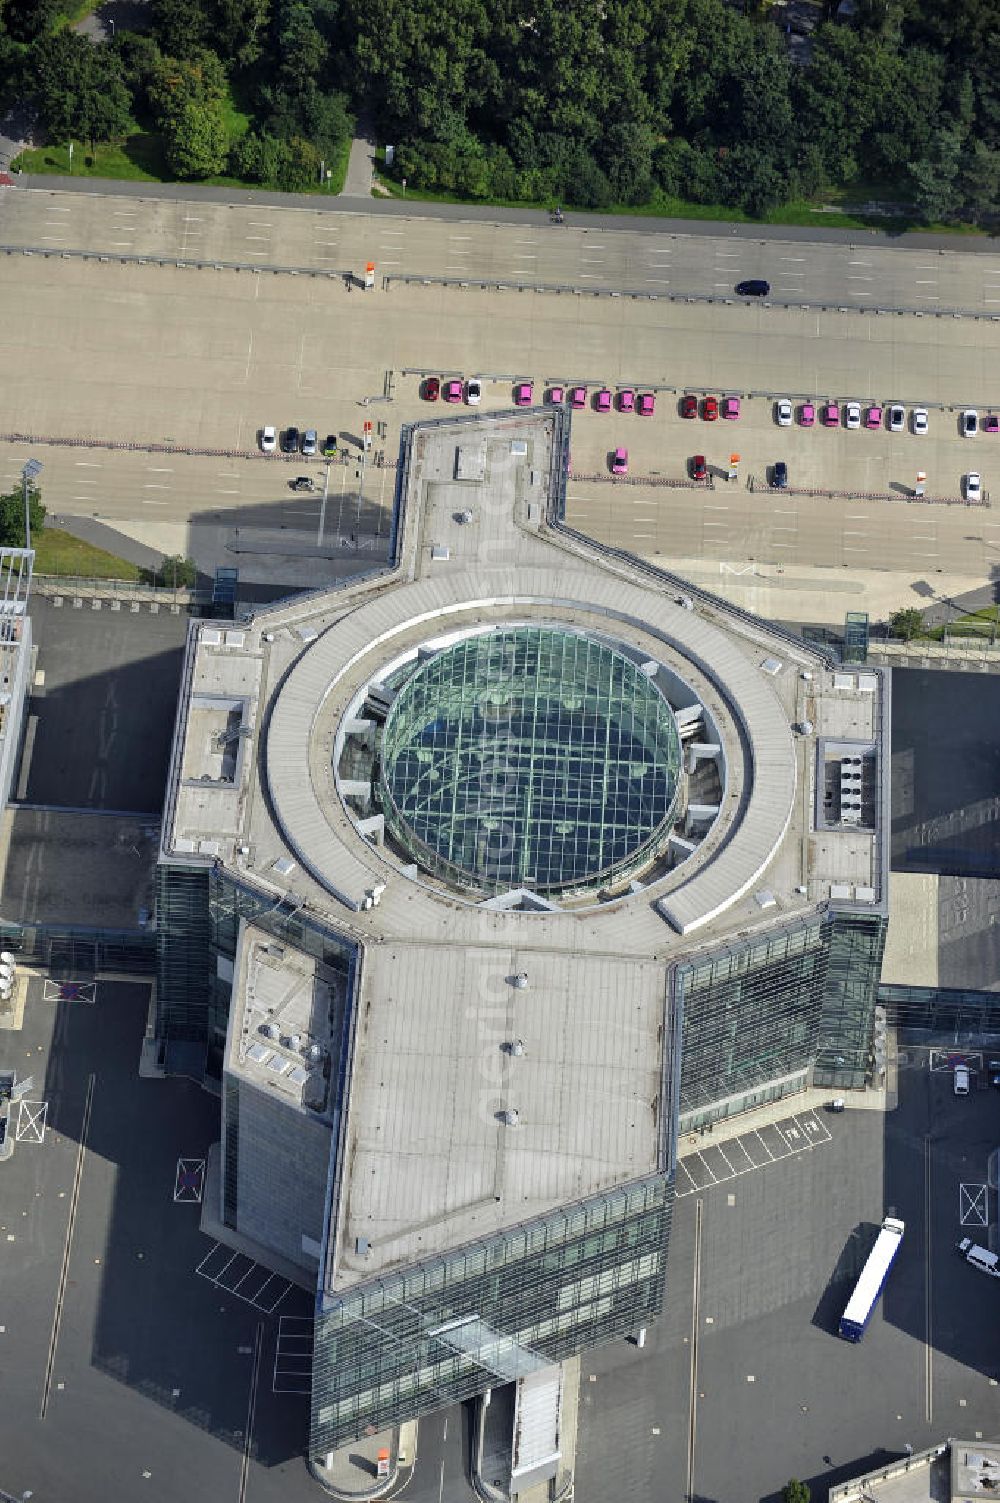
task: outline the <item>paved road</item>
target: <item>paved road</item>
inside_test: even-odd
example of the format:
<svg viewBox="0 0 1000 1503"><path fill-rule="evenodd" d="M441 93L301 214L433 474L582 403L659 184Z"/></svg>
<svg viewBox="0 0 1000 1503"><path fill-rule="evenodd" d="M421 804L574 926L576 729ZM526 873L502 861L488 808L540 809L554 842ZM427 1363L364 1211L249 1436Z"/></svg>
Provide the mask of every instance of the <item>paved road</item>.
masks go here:
<svg viewBox="0 0 1000 1503"><path fill-rule="evenodd" d="M954 405L999 405L995 324L830 314L411 287L353 295L337 282L18 257L0 259L8 309L0 334L0 410L6 431L48 436L87 436L237 451L252 449L263 421L336 432L350 448L352 464L332 468L323 537L339 551L356 538L384 540L395 482L391 468L368 467L359 506L358 436L364 419L386 425L374 448L394 459L401 423L444 412L419 400L420 370L479 372L485 380L484 412L509 406L511 373L547 380L648 384L660 391L653 419L585 411L573 417L570 520L594 536L660 559L695 558L739 567L751 560L784 567L824 562L833 571L878 567L929 577L938 570L989 581L1000 563L1000 528L993 510L908 505L901 497L923 467L933 494L956 495L965 469L979 468L987 490L1000 491L998 439L961 440ZM175 530L138 533L163 552L195 552L207 569L253 530L269 553L312 546L318 534L325 467L315 462L41 446L43 495L52 511ZM775 427L769 391L924 403L932 408L929 436ZM677 490L591 482L579 477L606 472L608 449L625 443L634 475L681 477L694 451L720 470L735 445L744 479L784 457L794 491L777 498L719 481L714 490ZM677 415L677 391L685 388L741 391L744 405L739 423L686 422ZM0 488L16 486L29 446L0 444ZM893 490L897 501L874 503L796 494L818 486L852 493ZM315 477L317 492L294 493L287 481L301 470ZM360 405L384 392L390 369L392 402Z"/></svg>
<svg viewBox="0 0 1000 1503"><path fill-rule="evenodd" d="M48 192L63 191L90 195L153 200L315 209L321 204L333 212L369 212L380 216L516 225L549 226L548 210L424 202L410 198L390 199L345 196L323 199L308 195L181 184L154 184L98 179L83 179L55 176L25 176L23 187ZM859 241L900 249L946 249L968 254L996 254L1000 243L1000 231L991 236L944 235L921 231L904 232L845 230L824 225L822 213L817 212L815 225L789 226L622 215L612 216L574 211L567 216L567 228L622 230L648 234L676 233L709 238L722 236L773 242L842 245Z"/></svg>
<svg viewBox="0 0 1000 1503"><path fill-rule="evenodd" d="M739 279L764 276L771 281L773 303L796 306L910 310L928 315L959 310L1000 320L1000 255L993 244L976 241L982 253L973 255L938 242L928 249L875 238L796 240L762 233L740 234L722 225L672 227L659 221L605 219L553 225L536 213L511 220L498 211L425 214L420 206L339 197L226 196L221 200L190 193L105 193L112 185L64 187L64 180L39 180L30 188L8 187L0 200L0 245L63 251L86 249L100 252L359 274L373 260L379 276L415 276L534 285L585 292L630 291L646 296L730 298Z"/></svg>

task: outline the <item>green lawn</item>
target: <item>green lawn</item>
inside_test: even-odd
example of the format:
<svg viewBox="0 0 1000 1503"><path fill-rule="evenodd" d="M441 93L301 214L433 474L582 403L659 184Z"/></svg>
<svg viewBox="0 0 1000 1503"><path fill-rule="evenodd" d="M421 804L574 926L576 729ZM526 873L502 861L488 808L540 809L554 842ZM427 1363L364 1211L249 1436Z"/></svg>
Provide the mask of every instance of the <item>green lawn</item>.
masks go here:
<svg viewBox="0 0 1000 1503"><path fill-rule="evenodd" d="M75 142L71 161L68 145L43 147L24 150L15 160L14 166L29 174L53 174L156 182L169 180L163 161L160 138L151 133L136 133L123 143L98 146L96 150Z"/></svg>
<svg viewBox="0 0 1000 1503"><path fill-rule="evenodd" d="M616 205L597 211L575 209L581 213L595 212L612 217L673 218L692 221L721 221L731 223L830 227L859 230L876 230L891 234L917 228L925 231L970 234L987 234L985 230L962 224L921 224L906 218L881 215L861 215L844 212L838 205L881 199L891 201L894 197L892 185L866 181L827 190L815 201L793 200L757 220L736 209L724 205L695 203L667 196L658 190L650 202L643 205ZM529 201L500 199L470 200L459 195L436 190L430 192L408 186L404 194L399 178L389 174L381 163L377 168L379 181L389 196L401 199L410 198L421 202L474 203L486 206L544 209L551 206ZM565 204L566 212L574 213L574 205Z"/></svg>
<svg viewBox="0 0 1000 1503"><path fill-rule="evenodd" d="M78 0L75 5L68 0L65 7L55 19L51 28L53 32L59 31L69 26L73 26L82 21L96 10L100 4L102 0Z"/></svg>
<svg viewBox="0 0 1000 1503"><path fill-rule="evenodd" d="M114 579L139 582L140 572L137 566L75 537L58 527L48 527L33 539L35 551L34 571L39 574L54 576L74 576L97 579Z"/></svg>

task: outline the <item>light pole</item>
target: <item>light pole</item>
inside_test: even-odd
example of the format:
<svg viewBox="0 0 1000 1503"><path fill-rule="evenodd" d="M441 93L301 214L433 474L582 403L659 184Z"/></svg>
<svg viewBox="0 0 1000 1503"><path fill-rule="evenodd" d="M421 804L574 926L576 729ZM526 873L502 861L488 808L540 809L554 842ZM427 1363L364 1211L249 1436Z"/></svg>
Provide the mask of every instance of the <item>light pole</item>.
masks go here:
<svg viewBox="0 0 1000 1503"><path fill-rule="evenodd" d="M30 500L29 491L31 483L43 469L42 462L32 458L25 463L22 470L22 482L25 528L25 549L31 549L30 518Z"/></svg>

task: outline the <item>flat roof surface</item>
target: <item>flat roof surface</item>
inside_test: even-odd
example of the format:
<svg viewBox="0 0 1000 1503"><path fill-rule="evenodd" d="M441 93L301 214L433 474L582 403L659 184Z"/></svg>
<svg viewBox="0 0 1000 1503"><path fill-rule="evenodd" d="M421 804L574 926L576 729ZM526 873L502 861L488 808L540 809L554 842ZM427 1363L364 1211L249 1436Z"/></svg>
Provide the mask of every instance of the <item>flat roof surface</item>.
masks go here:
<svg viewBox="0 0 1000 1503"><path fill-rule="evenodd" d="M368 952L358 1004L361 1013L351 1105L351 1173L344 1200L337 1288L523 1220L618 1182L655 1172L658 1166L661 1039L666 1013L666 975L661 963L608 956L576 956L565 951L386 943ZM371 1245L364 1256L355 1251L358 1236ZM517 1112L516 1126L502 1121L509 1111ZM544 940L545 918L535 919Z"/></svg>
<svg viewBox="0 0 1000 1503"><path fill-rule="evenodd" d="M839 674L811 648L631 560L603 553L556 524L551 510L564 483L565 413L537 409L486 418L448 418L413 429L402 449L396 568L263 611L229 643L215 626L193 626L164 837L164 854L185 862L219 860L265 891L284 897L355 940L362 953L335 1253L327 1262L327 1284L338 1288L665 1166L668 963L728 935L749 934L832 901L870 912L884 903L884 846L879 829L815 828L815 793L821 743L878 748L888 712L888 683L878 674ZM352 801L334 768L345 737L364 725L368 692L399 664L438 653L450 641L505 625L562 627L616 645L644 669L674 707L685 746L688 797L670 853L629 885L539 914L446 885L382 843L378 820L366 825ZM699 757L719 769L711 805L696 806L690 793ZM521 972L529 979L522 991L507 979Z"/></svg>
<svg viewBox="0 0 1000 1503"><path fill-rule="evenodd" d="M266 1092L272 1092L289 1105L329 1121L331 1101L331 1079L336 1079L336 1061L330 1059L339 1045L346 1002L343 979L304 951L278 940L252 924L242 926L235 967L233 1001L227 1049L227 1068Z"/></svg>

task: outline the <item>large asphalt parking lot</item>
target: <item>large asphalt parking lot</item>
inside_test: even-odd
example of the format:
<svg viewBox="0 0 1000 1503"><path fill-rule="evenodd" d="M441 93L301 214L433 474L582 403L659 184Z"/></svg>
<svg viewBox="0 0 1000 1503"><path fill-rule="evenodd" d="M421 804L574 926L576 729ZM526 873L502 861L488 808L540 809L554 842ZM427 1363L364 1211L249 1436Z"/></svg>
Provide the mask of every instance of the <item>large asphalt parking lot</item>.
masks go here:
<svg viewBox="0 0 1000 1503"><path fill-rule="evenodd" d="M823 1488L880 1460L952 1435L998 1434L996 1379L1000 1371L993 1332L1000 1313L1000 1287L964 1264L953 1250L960 1226L961 1187L986 1184L988 1158L1000 1138L1000 1095L987 1089L961 1101L953 1096L947 1060L912 1050L899 1074L899 1105L887 1115L853 1110L828 1120L830 1141L677 1201L669 1262L667 1311L641 1350L623 1343L584 1356L577 1496L583 1501L623 1496L639 1501L690 1497L704 1503L774 1500L790 1476L806 1478L819 1498ZM892 1211L907 1222L905 1242L885 1295L860 1346L837 1337L836 1324L881 1218ZM986 1191L987 1216L996 1223L995 1197ZM990 1228L964 1228L985 1242Z"/></svg>
<svg viewBox="0 0 1000 1503"><path fill-rule="evenodd" d="M484 412L510 407L514 379L531 378L538 398L555 383L657 388L657 414L650 418L582 411L573 420L570 520L592 535L650 556L897 570L923 578L942 570L991 579L1000 535L993 510L907 502L922 470L928 495L957 498L969 470L980 472L985 490L1000 492L1000 437L959 435L959 409L1000 407L996 370L997 323L850 312L591 297L581 271L576 295L414 285L348 292L343 282L222 270L68 261L57 257L0 259L9 312L0 335L7 356L0 379L4 432L170 446L164 453L39 443L45 500L52 510L149 528L230 527L232 548L252 528L297 534L308 547L318 535L322 465L246 457L264 423L336 433L356 462L363 421L375 424L374 455L396 456L401 423L463 410L419 398L424 374L482 377ZM928 435L776 427L772 400L779 397L923 405L931 412ZM332 473L325 537L384 539L392 471L370 467L362 482L355 462ZM738 422L686 422L678 416L678 397L683 391L740 393L744 409ZM694 454L705 455L716 489L666 490L643 482L682 478ZM29 448L21 441L0 443L0 485L15 485ZM608 454L627 447L635 487L609 483ZM787 463L790 489L775 497L759 488L777 459ZM303 468L315 478L317 495L293 493L288 479ZM737 484L720 480L734 451L741 455ZM67 231L85 238L92 226Z"/></svg>
<svg viewBox="0 0 1000 1503"><path fill-rule="evenodd" d="M49 1002L41 980L32 982L23 1032L0 1032L0 1060L34 1079L23 1114L14 1109L15 1153L0 1169L0 1237L3 1241L0 1414L0 1490L54 1503L137 1499L290 1500L317 1496L302 1459L309 1420L303 1395L273 1392L279 1319L309 1316L312 1302L304 1292L272 1285L266 1303L283 1296L272 1315L196 1273L214 1244L198 1230L199 1205L176 1197L178 1158L199 1162L218 1133L218 1102L189 1081L140 1080L136 1073L148 1002L146 987L102 983L94 1001Z"/></svg>
<svg viewBox="0 0 1000 1503"><path fill-rule="evenodd" d="M624 1342L583 1355L577 1484L580 1503L623 1497L642 1503L691 1497L708 1503L772 1500L791 1474L822 1486L879 1460L951 1435L997 1434L995 1336L1000 1288L957 1258L952 1246L963 1230L986 1243L997 1217L986 1164L996 1144L1000 1096L989 1088L955 1099L947 1051L912 1047L901 1057L898 1106L887 1115L857 1110L824 1121L830 1138L778 1162L678 1198L669 1261L667 1310L641 1350ZM205 1277L223 1262L198 1227L199 1209L176 1179L179 1158L198 1164L218 1132L218 1102L189 1082L140 1080L135 1072L148 1002L145 988L120 983L98 986L95 1001L48 1001L40 979L32 983L23 1032L0 1034L0 1062L34 1078L23 1114L15 1107L13 1158L0 1165L4 1382L0 1421L0 1489L38 1499L297 1499L317 1496L301 1459L306 1440L307 1403L286 1366L288 1318L307 1320L311 1301L303 1292L273 1285L257 1306ZM881 1217L889 1210L906 1220L907 1235L884 1299L859 1347L837 1339L836 1323ZM417 1470L407 1493L424 1503L465 1498L463 1416L455 1409L422 1422Z"/></svg>

